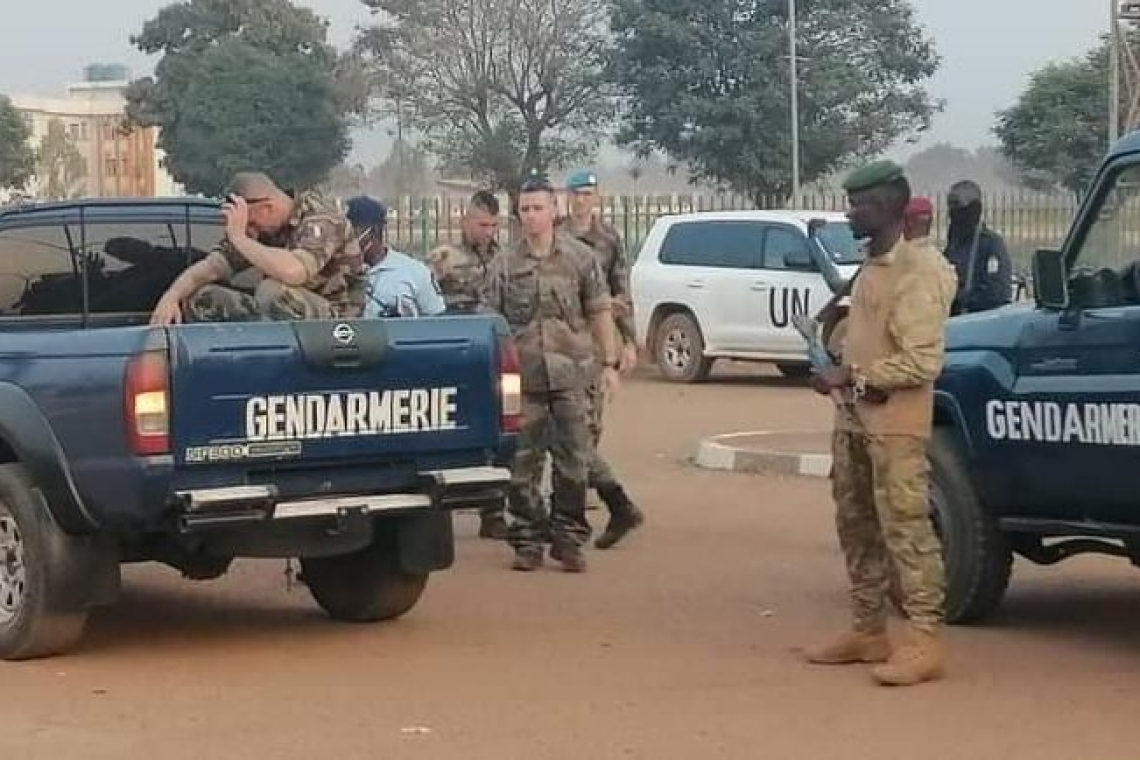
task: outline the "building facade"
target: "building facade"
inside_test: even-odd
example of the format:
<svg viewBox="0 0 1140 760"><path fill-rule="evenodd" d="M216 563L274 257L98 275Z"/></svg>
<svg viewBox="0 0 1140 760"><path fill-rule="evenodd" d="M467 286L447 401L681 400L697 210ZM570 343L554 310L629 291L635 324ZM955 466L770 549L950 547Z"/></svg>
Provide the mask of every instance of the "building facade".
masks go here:
<svg viewBox="0 0 1140 760"><path fill-rule="evenodd" d="M157 145L157 130L153 128L124 128L128 77L120 70L122 78L106 80L93 78L89 68L87 81L68 85L65 98L10 95L13 104L23 115L32 132L32 144L38 150L50 144L54 156L74 156L67 144L73 146L83 162L58 158L55 162L39 160L36 174L26 190L29 195L44 198L55 196L76 197L144 197L182 195L182 190L161 166L162 154Z"/></svg>

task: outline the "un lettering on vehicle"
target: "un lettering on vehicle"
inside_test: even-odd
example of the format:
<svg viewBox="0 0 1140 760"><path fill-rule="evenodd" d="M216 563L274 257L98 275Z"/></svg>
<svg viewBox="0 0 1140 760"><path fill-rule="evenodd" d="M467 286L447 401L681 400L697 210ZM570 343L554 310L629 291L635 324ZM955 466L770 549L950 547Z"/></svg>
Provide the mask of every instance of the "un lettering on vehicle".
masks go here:
<svg viewBox="0 0 1140 760"><path fill-rule="evenodd" d="M784 328L789 326L793 317L798 314L811 314L811 289L807 287L799 287L787 285L781 285L769 289L769 315L771 323L778 328Z"/></svg>

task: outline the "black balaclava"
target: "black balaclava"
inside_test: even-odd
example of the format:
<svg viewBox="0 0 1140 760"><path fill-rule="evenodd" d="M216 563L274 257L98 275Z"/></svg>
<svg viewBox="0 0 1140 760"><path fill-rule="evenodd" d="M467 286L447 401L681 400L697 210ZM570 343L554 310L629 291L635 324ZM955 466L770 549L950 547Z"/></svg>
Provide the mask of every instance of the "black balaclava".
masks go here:
<svg viewBox="0 0 1140 760"><path fill-rule="evenodd" d="M982 213L982 196L980 188L977 184L969 180L965 180L952 185L948 198L949 216L948 238L951 243L968 242L973 238L981 221Z"/></svg>

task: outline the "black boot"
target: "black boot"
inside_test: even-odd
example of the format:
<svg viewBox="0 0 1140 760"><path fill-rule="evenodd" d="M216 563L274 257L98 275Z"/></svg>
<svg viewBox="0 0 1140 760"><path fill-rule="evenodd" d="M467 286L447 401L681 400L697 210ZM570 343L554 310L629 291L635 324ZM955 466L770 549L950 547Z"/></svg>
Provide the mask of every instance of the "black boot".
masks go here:
<svg viewBox="0 0 1140 760"><path fill-rule="evenodd" d="M645 520L644 515L629 498L622 487L617 484L598 487L596 490L610 511L611 517L603 534L596 540L595 545L598 549L607 549L612 547L620 541L631 531L643 524Z"/></svg>

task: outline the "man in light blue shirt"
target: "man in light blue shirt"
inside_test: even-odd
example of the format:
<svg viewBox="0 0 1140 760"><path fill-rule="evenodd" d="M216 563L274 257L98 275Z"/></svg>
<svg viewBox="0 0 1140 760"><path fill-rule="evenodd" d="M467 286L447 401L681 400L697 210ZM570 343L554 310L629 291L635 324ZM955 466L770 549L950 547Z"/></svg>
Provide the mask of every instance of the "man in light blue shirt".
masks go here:
<svg viewBox="0 0 1140 760"><path fill-rule="evenodd" d="M364 316L368 318L432 316L442 314L447 307L431 269L425 264L407 255L389 248L385 241L387 209L380 202L365 196L357 196L347 202L347 216L354 226L364 258L369 267L369 290L365 304Z"/></svg>

